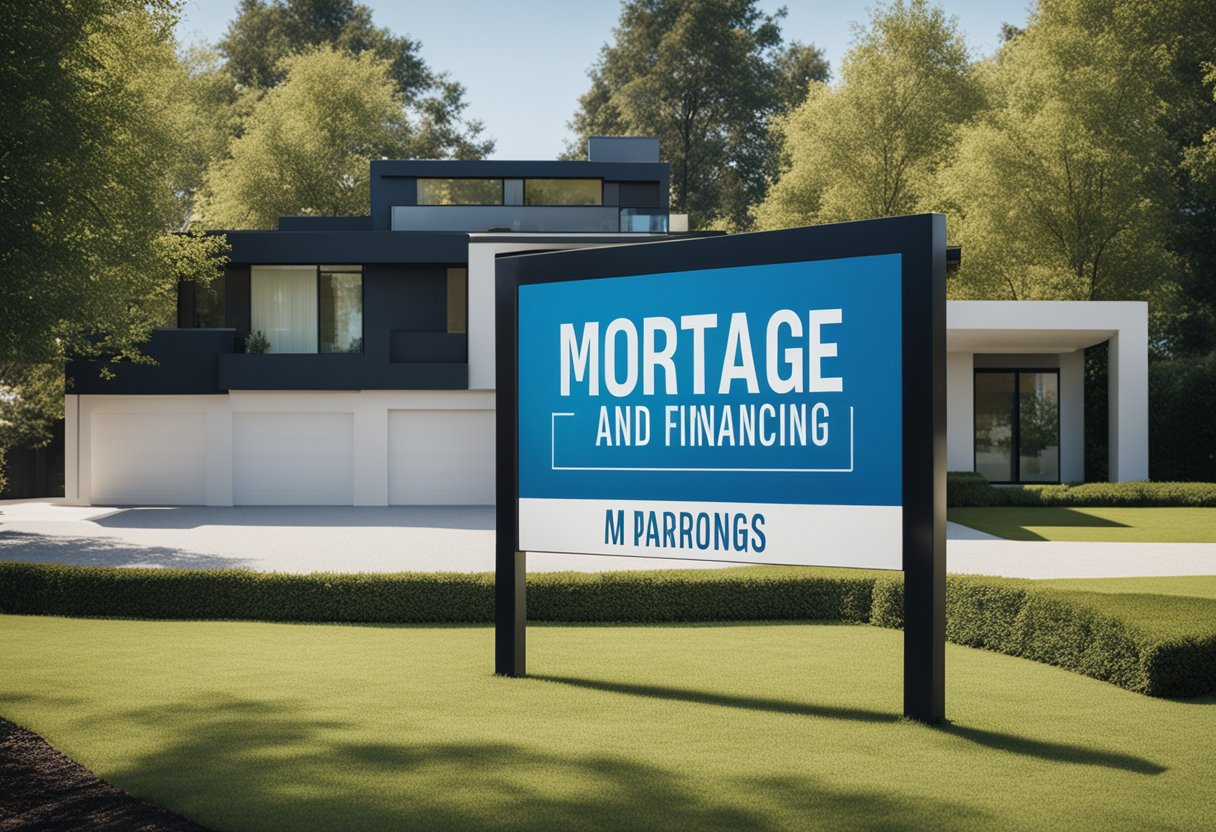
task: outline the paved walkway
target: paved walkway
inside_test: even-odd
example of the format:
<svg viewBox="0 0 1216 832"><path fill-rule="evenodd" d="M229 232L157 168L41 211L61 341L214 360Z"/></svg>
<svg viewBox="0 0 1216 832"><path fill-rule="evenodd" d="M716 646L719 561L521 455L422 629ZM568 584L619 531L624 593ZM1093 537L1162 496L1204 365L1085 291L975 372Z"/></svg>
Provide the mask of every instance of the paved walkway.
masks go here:
<svg viewBox="0 0 1216 832"><path fill-rule="evenodd" d="M126 509L65 506L54 500L0 501L0 560L128 567L239 568L282 572L491 571L494 566L494 509L490 507L324 507L148 508ZM1147 576L1156 575L1216 575L1216 544L1035 542L1007 541L952 523L948 525L947 563L950 572L1034 578ZM664 568L721 568L732 564L640 558L529 554L529 571L609 571Z"/></svg>

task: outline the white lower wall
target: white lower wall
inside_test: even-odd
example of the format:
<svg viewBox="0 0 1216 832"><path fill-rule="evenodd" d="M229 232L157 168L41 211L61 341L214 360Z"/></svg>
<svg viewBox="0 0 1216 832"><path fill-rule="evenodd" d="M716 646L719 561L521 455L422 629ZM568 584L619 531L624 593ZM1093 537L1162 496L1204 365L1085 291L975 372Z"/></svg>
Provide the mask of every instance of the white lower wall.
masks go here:
<svg viewBox="0 0 1216 832"><path fill-rule="evenodd" d="M155 505L328 504L388 506L392 478L396 502L407 504L463 503L482 504L493 502L494 443L494 393L478 391L370 391L311 393L254 391L210 396L67 396L65 496L72 505L139 504ZM399 449L412 427L418 434L414 456L393 468L389 425L395 425ZM444 462L451 456L450 470L444 474Z"/></svg>
<svg viewBox="0 0 1216 832"><path fill-rule="evenodd" d="M946 365L947 389L947 471L974 471L974 358L971 352L948 352Z"/></svg>

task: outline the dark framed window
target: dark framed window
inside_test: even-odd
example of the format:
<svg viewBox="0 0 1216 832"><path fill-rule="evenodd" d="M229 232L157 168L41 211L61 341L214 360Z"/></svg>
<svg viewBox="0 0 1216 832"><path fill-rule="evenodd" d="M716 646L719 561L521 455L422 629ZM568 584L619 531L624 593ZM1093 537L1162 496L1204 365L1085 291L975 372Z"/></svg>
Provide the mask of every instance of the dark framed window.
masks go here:
<svg viewBox="0 0 1216 832"><path fill-rule="evenodd" d="M318 345L320 353L363 353L363 290L362 269L358 266L321 266L318 271L318 320L319 332Z"/></svg>
<svg viewBox="0 0 1216 832"><path fill-rule="evenodd" d="M453 267L447 269L447 333L466 333L468 313L467 307L468 283L468 269L463 267Z"/></svg>
<svg viewBox="0 0 1216 832"><path fill-rule="evenodd" d="M225 275L216 275L210 283L200 284L193 281L183 281L179 286L177 327L182 328L224 328L226 324L226 284Z"/></svg>
<svg viewBox="0 0 1216 832"><path fill-rule="evenodd" d="M994 483L1058 483L1060 479L1059 369L1018 368L1014 369L975 369L974 376L974 469Z"/></svg>
<svg viewBox="0 0 1216 832"><path fill-rule="evenodd" d="M254 265L250 271L250 302L251 332L260 334L265 343L263 351L270 353L363 353L363 286L361 266L284 266Z"/></svg>
<svg viewBox="0 0 1216 832"><path fill-rule="evenodd" d="M418 178L417 183L417 206L463 205L480 206L500 205L504 204L504 180L500 178Z"/></svg>
<svg viewBox="0 0 1216 832"><path fill-rule="evenodd" d="M598 206L603 204L603 185L601 179L545 179L538 178L524 180L524 204L531 206Z"/></svg>

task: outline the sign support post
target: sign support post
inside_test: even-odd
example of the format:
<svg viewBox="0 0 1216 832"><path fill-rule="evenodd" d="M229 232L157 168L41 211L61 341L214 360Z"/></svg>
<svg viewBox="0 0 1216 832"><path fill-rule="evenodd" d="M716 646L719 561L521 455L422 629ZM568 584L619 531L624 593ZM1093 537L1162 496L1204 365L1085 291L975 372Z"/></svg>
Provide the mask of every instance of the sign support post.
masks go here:
<svg viewBox="0 0 1216 832"><path fill-rule="evenodd" d="M914 316L929 325L915 330L906 326L903 335L903 442L904 448L903 481L904 657L904 715L930 725L945 721L944 688L946 543L945 538L946 401L945 380L945 217L932 214L933 227L926 266L930 275L929 286L905 279L903 287L904 320Z"/></svg>
<svg viewBox="0 0 1216 832"><path fill-rule="evenodd" d="M518 393L516 385L518 339L516 329L517 300L515 287L496 280L496 375L498 380L496 394L496 548L495 583L495 674L511 677L523 677L526 673L526 553L518 550L518 442Z"/></svg>

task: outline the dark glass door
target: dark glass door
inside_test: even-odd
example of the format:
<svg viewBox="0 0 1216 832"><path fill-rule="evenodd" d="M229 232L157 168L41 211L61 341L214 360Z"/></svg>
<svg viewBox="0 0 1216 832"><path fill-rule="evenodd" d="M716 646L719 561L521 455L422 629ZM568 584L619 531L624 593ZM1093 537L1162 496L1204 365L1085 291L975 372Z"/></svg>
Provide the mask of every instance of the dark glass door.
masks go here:
<svg viewBox="0 0 1216 832"><path fill-rule="evenodd" d="M1059 405L1058 370L977 370L975 374L974 398L975 402L975 470L994 482L1059 482Z"/></svg>

